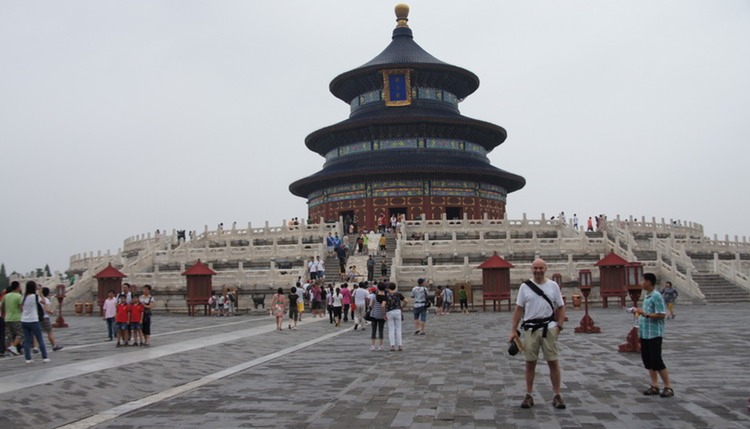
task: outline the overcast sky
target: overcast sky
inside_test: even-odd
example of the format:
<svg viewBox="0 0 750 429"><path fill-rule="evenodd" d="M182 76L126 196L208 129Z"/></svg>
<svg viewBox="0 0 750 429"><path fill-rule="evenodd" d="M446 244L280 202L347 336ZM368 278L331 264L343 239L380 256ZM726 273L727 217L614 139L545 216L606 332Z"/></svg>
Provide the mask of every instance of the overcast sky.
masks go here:
<svg viewBox="0 0 750 429"><path fill-rule="evenodd" d="M328 93L328 84L335 76L367 62L387 47L395 24L394 1L0 1L0 137L2 216L0 223L0 259L9 271L26 272L49 263L52 270L65 271L70 256L79 252L117 250L128 236L159 230L215 228L217 222L260 225L306 215L306 201L289 193L288 184L321 169L324 160L304 147L305 135L346 118L350 107ZM601 213L688 220L704 224L706 234L748 235L748 183L750 179L750 1L461 1L411 0L410 26L418 44L439 59L475 72L482 81L477 92L459 104L463 115L498 124L508 131L508 140L489 155L493 165L526 177L527 187L507 197L510 218L577 213L580 218Z"/></svg>

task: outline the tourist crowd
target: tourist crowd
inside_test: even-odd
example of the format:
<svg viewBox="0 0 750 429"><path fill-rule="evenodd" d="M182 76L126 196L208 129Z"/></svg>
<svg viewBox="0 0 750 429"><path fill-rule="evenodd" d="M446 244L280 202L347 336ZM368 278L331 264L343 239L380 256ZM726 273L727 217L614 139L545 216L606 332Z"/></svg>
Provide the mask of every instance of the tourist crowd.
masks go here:
<svg viewBox="0 0 750 429"><path fill-rule="evenodd" d="M8 355L15 356L23 354L27 364L33 363L32 354L41 354L43 363L50 362L43 335L45 333L53 351L61 350L63 346L58 344L55 339L50 318L53 312L49 297L50 291L48 287L40 287L33 281L28 281L23 289L18 281L12 281L0 297L0 332L4 333L4 340L0 342L0 356Z"/></svg>
<svg viewBox="0 0 750 429"><path fill-rule="evenodd" d="M404 316L402 312L407 303L406 297L398 291L395 283L386 281L375 282L369 281L336 284L319 280L298 281L287 293L280 287L272 298L269 312L275 318L277 330L295 330L304 313L309 312L313 318L328 317L329 323L338 327L351 322L355 331L370 328L370 346L373 351L382 351L385 329L387 325L390 351L403 351L402 335ZM449 286L439 286L435 295L431 295L423 279L419 279L418 284L411 289L410 297L413 301L414 335L425 335L425 325L428 309L434 305L436 316L451 313L453 306L453 292ZM468 294L462 285L458 295L461 306L461 312L468 313Z"/></svg>

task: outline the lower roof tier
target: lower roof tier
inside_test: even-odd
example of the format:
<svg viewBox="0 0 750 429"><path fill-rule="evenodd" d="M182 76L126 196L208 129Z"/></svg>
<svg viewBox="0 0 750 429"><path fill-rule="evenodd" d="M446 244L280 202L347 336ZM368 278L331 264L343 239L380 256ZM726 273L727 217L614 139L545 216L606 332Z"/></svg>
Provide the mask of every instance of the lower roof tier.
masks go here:
<svg viewBox="0 0 750 429"><path fill-rule="evenodd" d="M294 182L288 187L292 194L309 199L311 194L340 184L384 180L425 179L436 180L466 180L485 183L503 188L507 193L517 191L525 186L525 179L521 176L499 169L491 165L486 157L468 156L457 156L453 154L435 153L422 150L389 153L385 156L351 156L344 162L327 163L324 169L312 175Z"/></svg>

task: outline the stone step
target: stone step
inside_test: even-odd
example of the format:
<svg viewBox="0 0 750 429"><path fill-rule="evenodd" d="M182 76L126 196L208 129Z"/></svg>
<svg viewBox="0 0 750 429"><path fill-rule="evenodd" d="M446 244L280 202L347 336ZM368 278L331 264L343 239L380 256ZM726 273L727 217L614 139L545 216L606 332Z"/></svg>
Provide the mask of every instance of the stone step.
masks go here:
<svg viewBox="0 0 750 429"><path fill-rule="evenodd" d="M653 251L638 250L633 252L634 254L638 259L638 261L652 261L656 260L657 254L657 252Z"/></svg>
<svg viewBox="0 0 750 429"><path fill-rule="evenodd" d="M699 273L692 275L693 279L699 286L706 299L709 303L725 303L750 302L750 291L732 283L719 275L707 273Z"/></svg>

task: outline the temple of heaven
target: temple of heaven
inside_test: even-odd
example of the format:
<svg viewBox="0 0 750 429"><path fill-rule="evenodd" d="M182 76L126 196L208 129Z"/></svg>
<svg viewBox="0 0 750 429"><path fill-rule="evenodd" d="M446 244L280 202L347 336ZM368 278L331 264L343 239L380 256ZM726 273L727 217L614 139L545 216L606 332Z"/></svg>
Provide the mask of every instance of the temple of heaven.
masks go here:
<svg viewBox="0 0 750 429"><path fill-rule="evenodd" d="M457 104L478 89L479 78L468 70L440 61L417 45L408 24L408 5L396 5L397 26L393 31L391 43L376 57L359 67L339 75L329 84L332 94L351 106L349 119L313 132L304 140L307 147L325 158L323 170L290 184L290 192L308 200L308 216L312 221L346 219L366 229L376 229L378 216L404 215L406 219L427 219L482 218L485 214L490 218L504 218L507 194L525 186L525 178L491 166L487 154L506 140L507 134L502 127L461 115Z"/></svg>

